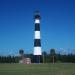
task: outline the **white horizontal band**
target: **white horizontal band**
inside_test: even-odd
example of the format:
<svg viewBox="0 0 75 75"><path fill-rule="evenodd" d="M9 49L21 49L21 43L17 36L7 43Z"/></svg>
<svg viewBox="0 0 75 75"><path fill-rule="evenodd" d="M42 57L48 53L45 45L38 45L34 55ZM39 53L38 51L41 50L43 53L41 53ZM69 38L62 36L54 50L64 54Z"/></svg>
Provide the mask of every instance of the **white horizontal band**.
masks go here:
<svg viewBox="0 0 75 75"><path fill-rule="evenodd" d="M39 19L35 19L35 23L40 23L40 20Z"/></svg>
<svg viewBox="0 0 75 75"><path fill-rule="evenodd" d="M37 55L42 55L41 48L42 47L34 47L34 53L32 54Z"/></svg>
<svg viewBox="0 0 75 75"><path fill-rule="evenodd" d="M35 31L35 39L40 39L40 31Z"/></svg>

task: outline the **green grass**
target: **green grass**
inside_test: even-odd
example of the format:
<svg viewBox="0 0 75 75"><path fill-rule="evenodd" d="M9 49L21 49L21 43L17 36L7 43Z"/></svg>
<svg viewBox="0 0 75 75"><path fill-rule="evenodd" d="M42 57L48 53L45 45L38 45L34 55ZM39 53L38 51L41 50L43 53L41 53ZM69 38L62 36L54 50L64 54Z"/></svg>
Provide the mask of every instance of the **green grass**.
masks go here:
<svg viewBox="0 0 75 75"><path fill-rule="evenodd" d="M60 63L58 64L28 64L30 65L22 64L0 64L0 75L75 75L75 64L68 63L62 64L64 63Z"/></svg>

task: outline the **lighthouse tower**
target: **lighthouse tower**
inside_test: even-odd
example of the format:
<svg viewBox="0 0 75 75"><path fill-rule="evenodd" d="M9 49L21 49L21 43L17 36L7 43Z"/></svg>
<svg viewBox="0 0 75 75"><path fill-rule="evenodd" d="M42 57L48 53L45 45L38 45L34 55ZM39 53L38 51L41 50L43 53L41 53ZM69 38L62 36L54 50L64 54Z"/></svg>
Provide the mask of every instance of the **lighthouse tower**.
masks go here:
<svg viewBox="0 0 75 75"><path fill-rule="evenodd" d="M35 63L40 63L40 57L42 54L41 48L41 44L40 31L40 19L41 19L39 11L36 11L34 17L35 25L34 38L34 50L33 54L35 59Z"/></svg>

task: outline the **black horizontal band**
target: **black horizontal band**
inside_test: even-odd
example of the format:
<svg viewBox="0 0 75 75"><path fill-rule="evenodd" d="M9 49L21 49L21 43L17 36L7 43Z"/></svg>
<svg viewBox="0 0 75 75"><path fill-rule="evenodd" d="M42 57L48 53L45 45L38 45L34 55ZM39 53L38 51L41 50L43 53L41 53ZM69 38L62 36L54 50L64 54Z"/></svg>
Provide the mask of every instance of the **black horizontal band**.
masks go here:
<svg viewBox="0 0 75 75"><path fill-rule="evenodd" d="M40 24L35 24L35 31L40 31Z"/></svg>
<svg viewBox="0 0 75 75"><path fill-rule="evenodd" d="M41 46L41 42L40 39L34 39L34 46L36 47L37 46Z"/></svg>

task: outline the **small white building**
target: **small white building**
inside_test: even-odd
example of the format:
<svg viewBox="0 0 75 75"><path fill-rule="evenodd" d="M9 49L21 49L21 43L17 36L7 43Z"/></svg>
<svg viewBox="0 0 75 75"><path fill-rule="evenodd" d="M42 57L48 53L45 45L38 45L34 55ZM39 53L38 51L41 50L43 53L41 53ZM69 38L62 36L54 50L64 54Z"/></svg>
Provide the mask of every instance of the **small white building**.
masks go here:
<svg viewBox="0 0 75 75"><path fill-rule="evenodd" d="M23 58L23 59L19 61L19 63L24 64L31 64L31 58Z"/></svg>

